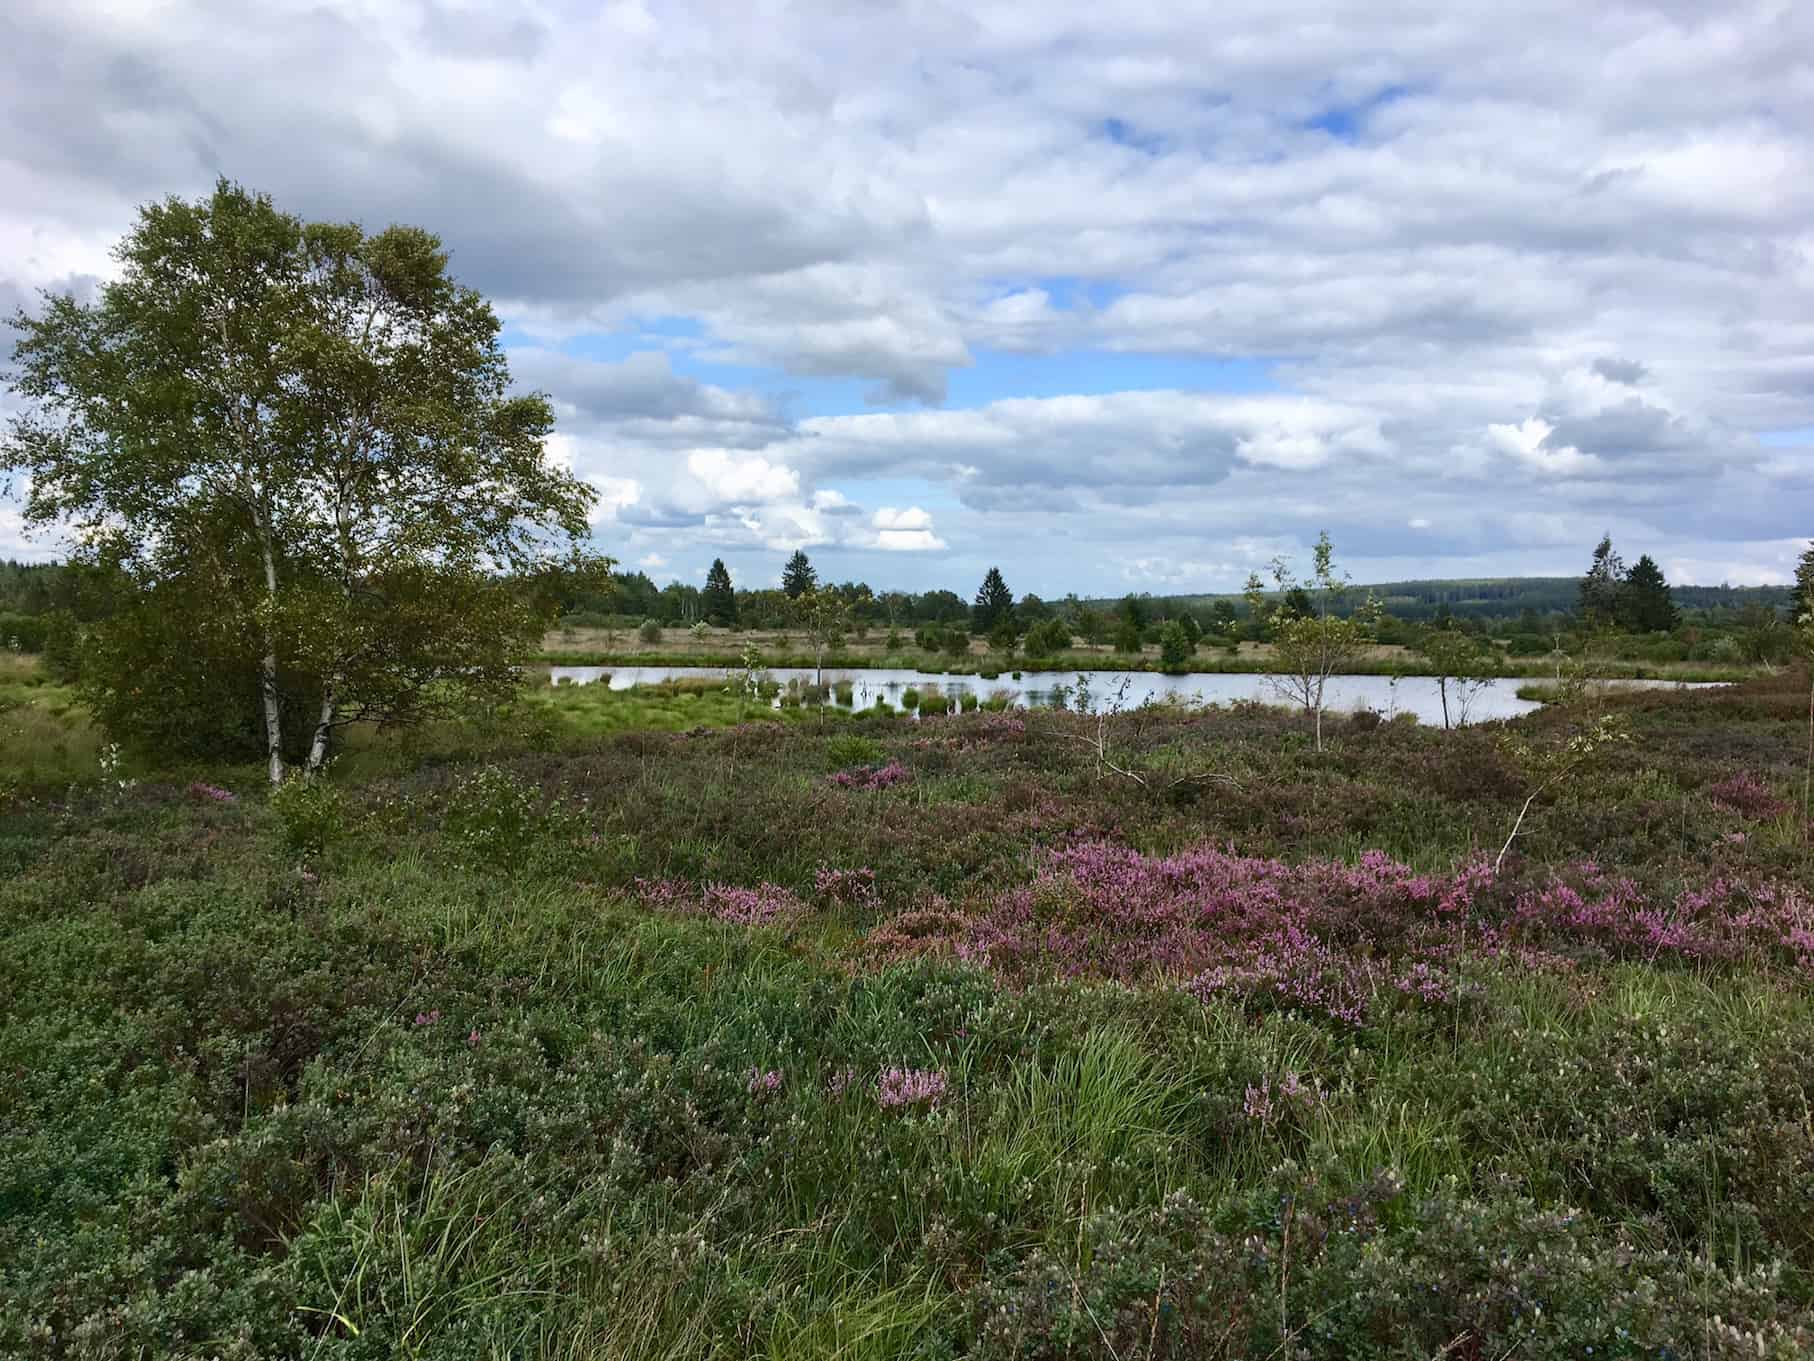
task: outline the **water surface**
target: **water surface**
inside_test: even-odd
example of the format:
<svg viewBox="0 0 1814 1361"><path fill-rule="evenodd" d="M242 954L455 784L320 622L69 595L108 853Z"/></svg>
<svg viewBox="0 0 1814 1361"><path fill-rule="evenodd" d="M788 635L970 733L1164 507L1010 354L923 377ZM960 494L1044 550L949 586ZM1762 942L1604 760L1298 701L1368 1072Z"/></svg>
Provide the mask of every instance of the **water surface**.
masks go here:
<svg viewBox="0 0 1814 1361"><path fill-rule="evenodd" d="M1064 691L1073 707L1080 676L1086 676L1098 710L1112 704L1125 683L1121 706L1130 709L1150 700L1177 700L1224 704L1238 699L1290 704L1289 695L1278 687L1279 677L1258 673L1209 673L1174 676L1152 671L1023 671L1018 680L1006 672L997 679L896 669L870 669L842 672L826 669L825 682L849 681L854 708L868 707L880 696L899 708L902 692L911 686L923 694L942 693L956 702L968 693L983 699L1004 691L1015 708L1049 706L1056 691ZM1331 676L1325 692L1325 708L1339 713L1371 708L1386 717L1409 712L1425 723L1440 725L1444 717L1438 685L1433 677ZM672 678L727 678L726 669L706 667L552 666L551 683L589 684L607 676L610 689L623 690ZM1510 718L1536 710L1540 704L1516 697L1521 680L1505 678L1488 682L1470 700L1464 720L1472 723ZM780 684L813 682L812 668L766 668L764 673ZM1454 687L1450 688L1450 721L1463 721ZM1672 685L1665 681L1620 683L1638 686Z"/></svg>

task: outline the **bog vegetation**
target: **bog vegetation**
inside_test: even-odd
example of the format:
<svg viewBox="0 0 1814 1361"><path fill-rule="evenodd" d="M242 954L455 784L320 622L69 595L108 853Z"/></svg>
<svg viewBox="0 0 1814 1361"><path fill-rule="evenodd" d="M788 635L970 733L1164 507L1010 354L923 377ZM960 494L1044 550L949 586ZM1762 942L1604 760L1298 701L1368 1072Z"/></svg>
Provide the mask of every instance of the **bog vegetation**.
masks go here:
<svg viewBox="0 0 1814 1361"><path fill-rule="evenodd" d="M92 529L71 565L0 571L12 629L0 679L0 1354L65 1358L899 1357L1789 1360L1814 1354L1814 681L1814 549L1796 609L1687 622L1648 557L1628 571L1603 542L1552 645L1556 704L1516 723L1443 729L1323 708L1323 682L1368 658L1391 623L1318 544L1305 582L1283 562L1240 611L1129 598L1113 614L1015 596L994 568L970 603L827 584L799 551L775 593L740 592L722 560L679 614L598 615L648 644L739 626L790 629L822 673L781 691L748 638L722 678L617 691L523 683L540 623L618 607L599 561L554 554L584 531L585 490L544 458L545 403L509 396L489 308L448 280L432 237L299 224L226 184L207 203L150 208L94 309L67 300L30 325L7 466L33 476L31 514ZM885 646L1005 662L1093 644L1187 668L1201 648L1264 642L1290 705L1135 709L1082 684L1062 711L914 691L855 715L828 705L822 669L851 635L887 626ZM1768 667L1717 692L1605 694L1586 685L1594 649L1702 647L1701 627ZM1410 638L1459 712L1509 637L1454 618Z"/></svg>
<svg viewBox="0 0 1814 1361"><path fill-rule="evenodd" d="M54 1356L1444 1356L1801 1357L1814 1345L1813 908L1802 769L1807 681L1791 672L1735 691L1611 696L1591 721L1626 734L1612 758L1542 788L1498 869L1491 862L1526 801L1591 720L1561 707L1494 731L1328 717L1320 756L1309 721L1272 709L842 717L751 703L733 687L563 688L403 737L355 742L332 777L266 792L256 764L155 769L91 743L80 779L15 764L0 833L0 971L9 1080L0 1103L0 1353ZM6 720L56 686L15 664Z"/></svg>

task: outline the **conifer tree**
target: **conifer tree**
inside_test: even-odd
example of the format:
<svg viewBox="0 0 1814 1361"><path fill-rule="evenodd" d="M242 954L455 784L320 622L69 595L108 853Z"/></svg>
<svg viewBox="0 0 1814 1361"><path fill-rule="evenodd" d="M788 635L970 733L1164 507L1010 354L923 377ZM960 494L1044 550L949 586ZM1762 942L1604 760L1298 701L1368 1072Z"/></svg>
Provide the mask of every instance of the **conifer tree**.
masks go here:
<svg viewBox="0 0 1814 1361"><path fill-rule="evenodd" d="M972 633L988 636L1002 619L1012 614L1014 598L997 567L991 565L977 593L972 608Z"/></svg>
<svg viewBox="0 0 1814 1361"><path fill-rule="evenodd" d="M719 627L736 627L738 620L738 610L735 592L728 570L721 558L715 558L708 572L701 601L704 616L707 622Z"/></svg>
<svg viewBox="0 0 1814 1361"><path fill-rule="evenodd" d="M805 552L797 549L789 559L784 568L782 580L783 591L790 600L797 600L817 585L817 574Z"/></svg>

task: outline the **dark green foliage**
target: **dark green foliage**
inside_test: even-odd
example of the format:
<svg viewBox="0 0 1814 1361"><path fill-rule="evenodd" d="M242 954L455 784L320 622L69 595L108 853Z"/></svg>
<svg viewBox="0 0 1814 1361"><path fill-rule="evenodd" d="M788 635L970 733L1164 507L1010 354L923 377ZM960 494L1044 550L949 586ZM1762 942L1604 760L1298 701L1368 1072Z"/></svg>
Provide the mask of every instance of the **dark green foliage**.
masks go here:
<svg viewBox="0 0 1814 1361"><path fill-rule="evenodd" d="M1029 659L1038 660L1047 659L1072 646L1072 627L1063 620L1051 618L1030 628L1022 641L1022 650Z"/></svg>
<svg viewBox="0 0 1814 1361"><path fill-rule="evenodd" d="M738 603L730 576L722 558L715 558L707 575L701 603L706 621L718 627L735 627L738 622Z"/></svg>
<svg viewBox="0 0 1814 1361"><path fill-rule="evenodd" d="M1187 667L1190 659L1195 650L1195 641L1181 620L1171 620L1164 627L1159 641L1161 668L1169 672L1183 672Z"/></svg>
<svg viewBox="0 0 1814 1361"><path fill-rule="evenodd" d="M1124 619L1117 628L1115 634L1115 647L1118 652L1137 655L1143 648L1142 635L1140 628L1130 620Z"/></svg>
<svg viewBox="0 0 1814 1361"><path fill-rule="evenodd" d="M1589 627L1611 627L1618 618L1620 588L1624 574L1623 562L1615 550L1609 535L1603 537L1594 550L1592 562L1587 572L1580 580L1578 594L1578 610Z"/></svg>
<svg viewBox="0 0 1814 1361"><path fill-rule="evenodd" d="M816 570L803 550L796 549L784 566L782 578L784 593L789 600L796 600L817 585Z"/></svg>
<svg viewBox="0 0 1814 1361"><path fill-rule="evenodd" d="M971 611L971 632L987 636L1004 620L1012 620L1014 599L998 568L992 566L987 572L976 594Z"/></svg>
<svg viewBox="0 0 1814 1361"><path fill-rule="evenodd" d="M999 617L987 633L991 648L1005 656L1012 654L1019 639L1019 630L1016 619L1009 613Z"/></svg>
<svg viewBox="0 0 1814 1361"><path fill-rule="evenodd" d="M1618 600L1620 622L1627 629L1638 633L1667 632L1675 628L1679 622L1679 613L1674 604L1670 588L1657 564L1647 555L1642 555L1626 575L1620 589Z"/></svg>

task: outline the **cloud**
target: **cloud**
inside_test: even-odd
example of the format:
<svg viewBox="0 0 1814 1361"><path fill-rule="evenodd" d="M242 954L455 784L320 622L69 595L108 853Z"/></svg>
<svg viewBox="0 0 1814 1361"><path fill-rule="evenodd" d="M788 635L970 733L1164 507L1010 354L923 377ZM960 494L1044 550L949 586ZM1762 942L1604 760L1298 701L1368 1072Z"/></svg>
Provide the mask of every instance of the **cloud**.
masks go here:
<svg viewBox="0 0 1814 1361"><path fill-rule="evenodd" d="M717 450L700 450L687 455L687 468L713 502L724 505L757 504L787 500L798 495L800 488L798 472L759 456L739 457Z"/></svg>
<svg viewBox="0 0 1814 1361"><path fill-rule="evenodd" d="M1487 427L1487 443L1492 451L1542 472L1564 477L1585 475L1602 469L1601 461L1572 445L1550 442L1555 430L1546 420L1533 416L1517 424L1492 424Z"/></svg>
<svg viewBox="0 0 1814 1361"><path fill-rule="evenodd" d="M1649 372L1644 365L1635 361L1612 358L1600 358L1593 361L1592 372L1609 382L1635 387L1645 381Z"/></svg>
<svg viewBox="0 0 1814 1361"><path fill-rule="evenodd" d="M887 550L879 567L924 584L998 560L1051 591L1122 583L1124 570L1245 574L1236 540L1302 547L1323 526L1370 571L1579 570L1570 543L1612 524L1638 550L1711 569L1768 563L1810 492L1804 454L1758 436L1814 427L1814 87L1805 78L1814 8L1757 0L1707 7L1625 0L1592 11L1558 0L1513 9L1477 0L1433 8L1239 0L1201 12L1083 3L751 9L447 3L250 6L186 0L141 10L90 0L16 0L0 52L0 305L27 304L44 285L92 291L139 202L235 176L309 218L418 222L443 234L456 274L497 302L518 387L548 391L560 417L559 455L603 492L598 535L617 553L691 562L703 550L764 556L803 543L853 573ZM872 505L931 507L938 527L877 524Z"/></svg>
<svg viewBox="0 0 1814 1361"><path fill-rule="evenodd" d="M934 533L932 516L922 508L914 507L903 509L884 507L875 512L871 522L876 534L876 547L889 552L922 552L944 550L948 545Z"/></svg>

